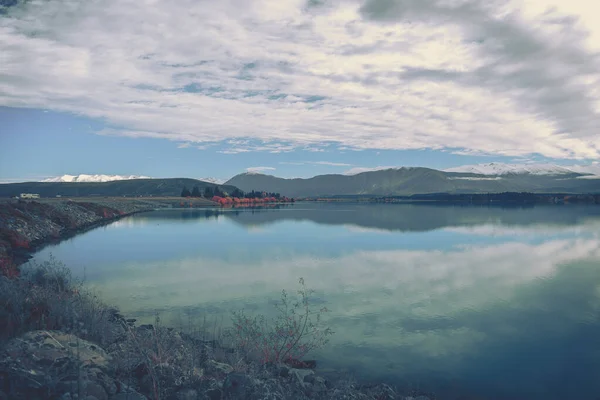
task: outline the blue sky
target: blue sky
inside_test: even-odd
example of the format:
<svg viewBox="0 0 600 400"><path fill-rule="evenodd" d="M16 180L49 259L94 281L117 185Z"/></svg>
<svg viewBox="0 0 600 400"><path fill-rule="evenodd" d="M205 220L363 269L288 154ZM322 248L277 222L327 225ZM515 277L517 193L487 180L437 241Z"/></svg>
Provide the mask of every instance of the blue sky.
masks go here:
<svg viewBox="0 0 600 400"><path fill-rule="evenodd" d="M225 179L250 169L284 177L307 177L325 173L345 173L376 167L421 166L441 169L467 164L493 162L545 162L586 165L600 159L600 12L584 0L482 1L326 0L322 1L228 0L213 4L183 0L166 3L108 0L102 4L81 1L49 0L43 3L20 2L8 8L0 5L0 47L3 59L0 68L0 182L35 180L66 174L106 174Z"/></svg>
<svg viewBox="0 0 600 400"><path fill-rule="evenodd" d="M216 143L205 149L199 149L195 146L183 147L181 143L155 138L133 138L98 134L104 127L103 122L84 117L46 110L0 107L0 119L8 134L2 133L0 165L0 181L6 182L41 179L68 174L141 175L155 177L191 177L195 178L212 177L227 179L250 168L274 175L288 177L308 177L325 173L344 173L354 168L365 168L383 166L424 166L440 168L483 161L499 161L505 158L458 155L449 151L417 150L341 150L335 145L321 151L297 149L288 152L252 151L231 154L232 145L227 141Z"/></svg>

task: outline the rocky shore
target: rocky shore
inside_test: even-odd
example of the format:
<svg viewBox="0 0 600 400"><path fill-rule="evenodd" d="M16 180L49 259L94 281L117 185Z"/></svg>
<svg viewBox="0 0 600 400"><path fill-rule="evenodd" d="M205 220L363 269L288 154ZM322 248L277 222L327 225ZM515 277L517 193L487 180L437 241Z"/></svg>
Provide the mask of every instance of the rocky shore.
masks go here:
<svg viewBox="0 0 600 400"><path fill-rule="evenodd" d="M0 276L0 354L0 400L140 400L303 399L426 400L434 399L418 393L400 394L388 385L382 384L363 386L343 377L335 378L319 375L316 362L291 359L284 362L263 362L227 340L227 334L215 338L199 327L182 331L162 326L158 317L153 325L136 325L135 320L126 318L115 309L106 305L79 283L74 283L67 268L48 262L42 265L25 267L19 277Z"/></svg>
<svg viewBox="0 0 600 400"><path fill-rule="evenodd" d="M211 201L204 199L196 199L182 203L180 198L82 198L78 199L44 199L31 201L0 199L0 266L8 264L19 265L28 259L30 254L40 249L44 246L73 236L77 234L126 216L159 208L176 207L211 207L217 205Z"/></svg>

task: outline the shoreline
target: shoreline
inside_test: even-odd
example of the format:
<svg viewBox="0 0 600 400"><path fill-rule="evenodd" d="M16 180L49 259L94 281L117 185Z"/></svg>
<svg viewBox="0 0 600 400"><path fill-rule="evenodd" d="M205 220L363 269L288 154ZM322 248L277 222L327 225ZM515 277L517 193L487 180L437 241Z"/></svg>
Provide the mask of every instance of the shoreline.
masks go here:
<svg viewBox="0 0 600 400"><path fill-rule="evenodd" d="M21 248L12 249L12 261L15 266L18 267L28 262L38 252L49 246L60 244L62 242L73 238L79 235L100 227L109 225L114 222L130 216L155 210L157 209L149 209L128 213L118 216L100 220L87 225L83 225L79 227L62 232L59 237L53 237L51 236L39 239L30 243L29 248L25 249Z"/></svg>
<svg viewBox="0 0 600 400"><path fill-rule="evenodd" d="M22 265L32 258L35 253L46 247L72 238L78 235L133 215L154 210L181 207L181 198L136 198L132 199L112 198L70 198L68 199L0 200L0 261L4 264L10 263L14 268ZM204 199L196 199L192 202L186 201L187 208L206 208L219 207L214 202Z"/></svg>
<svg viewBox="0 0 600 400"><path fill-rule="evenodd" d="M254 205L225 205L203 198L157 197L129 198L107 198L86 197L82 198L46 198L31 200L0 199L0 269L7 263L16 268L30 260L35 253L47 247L127 217L138 214L163 209L227 209L265 207L291 203L262 203Z"/></svg>

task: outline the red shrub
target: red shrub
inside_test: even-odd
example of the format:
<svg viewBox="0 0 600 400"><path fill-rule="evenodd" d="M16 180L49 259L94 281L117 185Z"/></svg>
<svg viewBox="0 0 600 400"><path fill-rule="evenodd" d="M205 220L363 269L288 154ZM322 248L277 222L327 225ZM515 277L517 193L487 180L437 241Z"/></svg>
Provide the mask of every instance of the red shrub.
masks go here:
<svg viewBox="0 0 600 400"><path fill-rule="evenodd" d="M12 232L9 238L12 247L17 248L29 248L30 244L28 240L18 233L14 232Z"/></svg>
<svg viewBox="0 0 600 400"><path fill-rule="evenodd" d="M12 263L10 259L6 258L0 258L0 275L5 276L11 279L16 278L20 275L20 272L18 268Z"/></svg>

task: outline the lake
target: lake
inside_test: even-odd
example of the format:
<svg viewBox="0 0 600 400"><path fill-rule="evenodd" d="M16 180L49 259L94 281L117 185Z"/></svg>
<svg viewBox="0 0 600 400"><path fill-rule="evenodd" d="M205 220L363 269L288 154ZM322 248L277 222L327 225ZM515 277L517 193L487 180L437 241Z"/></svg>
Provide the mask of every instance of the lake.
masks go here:
<svg viewBox="0 0 600 400"><path fill-rule="evenodd" d="M282 290L296 291L299 276L316 292L315 301L331 310L326 320L336 333L327 347L315 355L320 368L354 373L360 380L385 380L407 387L434 391L440 399L472 398L485 399L600 399L600 206L540 206L525 208L475 207L387 204L332 204L300 203L275 209L215 210L163 210L131 216L40 251L32 260L45 261L51 254L100 292L103 299L141 322L152 322L157 311L165 323L176 325L191 318L209 318L226 327L231 310L243 309L268 313Z"/></svg>

